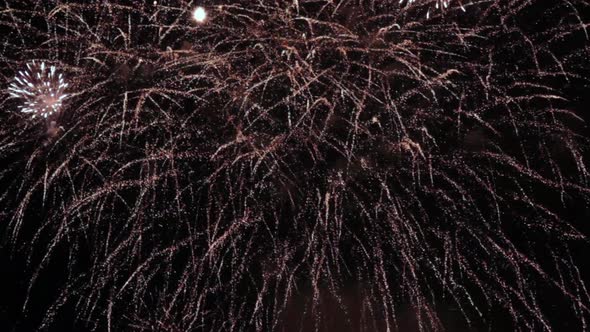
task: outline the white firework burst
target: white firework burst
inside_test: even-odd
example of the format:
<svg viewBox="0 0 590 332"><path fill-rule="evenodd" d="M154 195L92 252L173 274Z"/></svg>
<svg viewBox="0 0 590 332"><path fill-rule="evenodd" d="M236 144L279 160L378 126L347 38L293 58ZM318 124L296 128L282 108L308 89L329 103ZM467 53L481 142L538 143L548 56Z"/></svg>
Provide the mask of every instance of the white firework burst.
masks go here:
<svg viewBox="0 0 590 332"><path fill-rule="evenodd" d="M462 1L456 0L435 0L437 1L433 1L435 9L438 10L442 10L446 9L450 6L451 2L458 2L460 7L465 12L465 8L461 2ZM400 4L406 3L408 5L416 2L417 0L400 0ZM429 19L431 10L429 9L426 15ZM418 0L418 1L427 2L424 0Z"/></svg>
<svg viewBox="0 0 590 332"><path fill-rule="evenodd" d="M68 96L65 92L68 85L64 80L63 74L58 73L55 66L47 66L44 61L40 64L33 62L27 65L25 70L19 71L9 89L11 96L23 100L23 104L19 106L20 112L30 113L34 119L37 116L46 118L60 111L64 100Z"/></svg>

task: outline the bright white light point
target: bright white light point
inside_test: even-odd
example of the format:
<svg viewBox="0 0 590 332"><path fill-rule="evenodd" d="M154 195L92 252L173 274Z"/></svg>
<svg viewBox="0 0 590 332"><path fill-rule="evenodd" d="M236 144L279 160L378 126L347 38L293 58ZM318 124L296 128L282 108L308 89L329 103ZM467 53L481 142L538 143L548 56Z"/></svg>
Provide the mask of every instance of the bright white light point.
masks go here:
<svg viewBox="0 0 590 332"><path fill-rule="evenodd" d="M207 13L203 7L198 7L194 10L193 15L193 17L195 21L199 23L203 23L206 19L207 17Z"/></svg>

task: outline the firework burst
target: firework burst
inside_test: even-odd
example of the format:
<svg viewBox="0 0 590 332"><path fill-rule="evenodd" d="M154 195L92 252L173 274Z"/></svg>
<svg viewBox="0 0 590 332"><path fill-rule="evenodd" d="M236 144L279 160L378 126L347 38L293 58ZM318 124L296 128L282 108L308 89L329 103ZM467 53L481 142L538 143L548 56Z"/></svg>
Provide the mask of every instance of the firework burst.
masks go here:
<svg viewBox="0 0 590 332"><path fill-rule="evenodd" d="M31 330L138 331L534 331L589 330L590 300L587 284L588 233L572 211L584 214L590 202L589 143L570 88L587 89L590 70L583 9L589 8L586 0L475 1L468 15L442 15L430 20L400 0L205 1L206 15L194 16L194 1L87 1L1 0L0 21L8 32L1 35L0 73L7 82L15 75L6 68L25 68L30 59L47 59L67 69L76 92L62 105L65 85L57 70L32 64L4 94L22 98L29 113L40 117L62 108L63 116L49 127L56 139L39 149L37 129L14 112L0 112L0 221L2 260L12 262L13 283L0 283L0 316L7 312L14 327ZM423 1L424 5L457 6L459 1ZM15 107L3 99L4 109Z"/></svg>
<svg viewBox="0 0 590 332"><path fill-rule="evenodd" d="M63 74L56 72L56 66L47 66L44 61L39 64L33 62L26 65L26 69L18 73L13 82L9 87L10 95L23 101L23 105L19 106L20 111L24 113L30 113L33 119L38 116L46 118L60 111L63 102L67 95L65 91L68 85L64 80Z"/></svg>

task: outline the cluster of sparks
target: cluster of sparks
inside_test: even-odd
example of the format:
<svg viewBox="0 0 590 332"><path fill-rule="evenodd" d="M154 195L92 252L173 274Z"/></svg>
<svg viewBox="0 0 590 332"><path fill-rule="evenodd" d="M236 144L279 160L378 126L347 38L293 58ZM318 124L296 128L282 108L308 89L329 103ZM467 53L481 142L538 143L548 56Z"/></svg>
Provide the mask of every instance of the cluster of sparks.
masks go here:
<svg viewBox="0 0 590 332"><path fill-rule="evenodd" d="M20 111L24 113L30 113L33 119L38 116L46 118L51 115L56 113L61 109L63 101L67 96L65 91L69 85L64 81L63 74L56 72L56 66L47 66L44 61L39 64L33 62L26 65L26 69L19 71L13 82L8 89L12 97L22 100L22 105L19 106Z"/></svg>
<svg viewBox="0 0 590 332"><path fill-rule="evenodd" d="M28 282L14 306L35 328L50 329L63 311L70 310L81 330L192 331L438 331L451 330L445 315L473 329L492 330L507 320L514 331L552 331L559 323L542 291L551 291L574 327L589 329L590 296L575 246L587 248L587 236L563 210L590 203L590 174L587 169L588 140L578 132L581 121L560 89L588 73L586 26L577 9L587 6L584 0L557 1L539 14L534 7L547 1L490 0L473 6L474 15L443 15L439 21L413 13L416 0L314 1L231 0L215 6L195 8L193 1L157 1L131 5L126 1L86 1L1 0L0 21L9 32L1 35L1 68L27 68L17 74L1 72L9 86L1 103L0 169L0 228L3 244L27 263L20 277ZM63 113L51 126L56 140L42 147L35 138L43 134L10 111L14 97L21 103L20 111L44 118ZM556 19L540 32L527 31L520 16ZM464 3L451 0L423 1L441 10ZM27 61L27 57L63 64L69 83L55 66ZM563 48L563 40L581 37L582 44ZM47 302L52 299L35 321L31 309Z"/></svg>
<svg viewBox="0 0 590 332"><path fill-rule="evenodd" d="M436 11L437 10L443 10L448 9L450 5L453 0L435 0L433 5ZM400 4L404 4L405 3L409 5L414 3L418 0L400 0ZM461 10L466 11L466 10L463 4L459 1L458 0ZM426 15L427 18L430 18L430 14L431 12L429 9ZM417 1L420 2L420 0Z"/></svg>

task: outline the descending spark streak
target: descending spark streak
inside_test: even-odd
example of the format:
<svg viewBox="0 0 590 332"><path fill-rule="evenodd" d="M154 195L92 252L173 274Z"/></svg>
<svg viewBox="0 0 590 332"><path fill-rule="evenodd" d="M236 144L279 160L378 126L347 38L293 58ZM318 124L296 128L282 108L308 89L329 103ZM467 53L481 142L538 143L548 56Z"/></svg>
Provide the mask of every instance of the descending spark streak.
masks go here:
<svg viewBox="0 0 590 332"><path fill-rule="evenodd" d="M33 119L38 116L45 118L60 111L64 99L68 96L65 92L68 85L64 80L63 74L56 72L56 67L52 65L48 67L44 61L39 64L33 62L26 65L26 69L19 71L13 82L8 89L12 97L20 99L24 102L18 108L24 113L30 113Z"/></svg>
<svg viewBox="0 0 590 332"><path fill-rule="evenodd" d="M54 59L74 74L70 80L77 92L68 96L68 114L48 123L48 149L31 149L38 130L16 112L0 112L0 262L3 247L28 267L13 272L19 283L0 283L0 294L14 285L28 299L8 299L22 314L23 330L50 330L67 318L85 331L344 331L444 331L447 318L467 330L558 331L563 320L570 330L588 330L590 300L583 254L588 247L586 235L566 210L589 207L588 140L564 82L584 89L590 76L587 40L577 10L587 7L587 0L474 1L473 15L442 15L431 21L409 7L459 11L460 0L403 0L242 0L202 1L210 16L191 16L196 1L86 1L0 0L0 21L9 33L1 34L0 74L15 75L5 68L25 67L27 59ZM15 83L0 94L35 101L33 115L65 107L36 85L66 87L55 68L40 63L15 76ZM556 305L567 315L567 321L554 314ZM3 317L4 296L0 296L0 322ZM563 46L570 36L583 40Z"/></svg>
<svg viewBox="0 0 590 332"><path fill-rule="evenodd" d="M434 6L436 10L442 10L447 9L450 5L451 2L455 1L459 2L460 8L464 11L466 10L463 4L458 0L435 0L434 2ZM400 0L399 4L402 4L407 3L408 5L416 2L417 1L419 2L424 0ZM431 17L430 16L430 8L427 13L427 18ZM426 0L423 2L432 2L432 0Z"/></svg>

